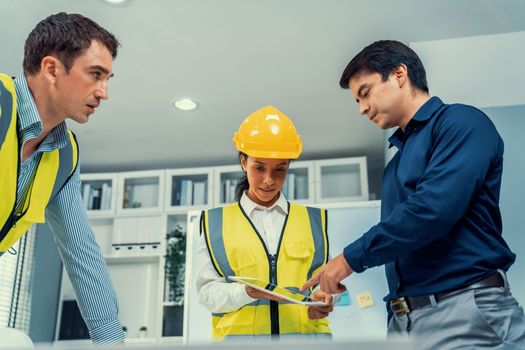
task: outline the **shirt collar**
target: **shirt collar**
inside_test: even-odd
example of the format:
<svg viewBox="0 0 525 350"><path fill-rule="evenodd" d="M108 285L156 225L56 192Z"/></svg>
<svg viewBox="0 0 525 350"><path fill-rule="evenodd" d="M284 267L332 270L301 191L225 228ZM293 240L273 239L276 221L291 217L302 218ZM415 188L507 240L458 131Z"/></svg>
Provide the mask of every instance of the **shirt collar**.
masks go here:
<svg viewBox="0 0 525 350"><path fill-rule="evenodd" d="M42 127L42 123L34 100L32 94L31 94L24 74L21 74L14 79L16 95L17 97L17 106L19 129L22 130L27 129L31 125L38 124L41 133Z"/></svg>
<svg viewBox="0 0 525 350"><path fill-rule="evenodd" d="M440 98L434 96L422 105L410 120L406 126L405 130L413 128L415 124L421 123L426 121L430 119L434 116L436 111L444 104ZM404 138L404 131L399 127L389 139L389 148L399 145L399 142Z"/></svg>
<svg viewBox="0 0 525 350"><path fill-rule="evenodd" d="M247 196L246 191L241 195L240 204L242 208L243 208L247 215L251 217L253 210L260 210L262 211L267 210L273 210L275 209L281 211L284 215L288 215L288 203L285 197L281 191L279 197L276 202L269 207L265 207L256 203Z"/></svg>
<svg viewBox="0 0 525 350"><path fill-rule="evenodd" d="M441 100L441 99L435 96L433 97L432 97L426 102L422 105L416 113L411 120L412 121L420 122L425 121L429 119L434 116L434 113L444 104Z"/></svg>
<svg viewBox="0 0 525 350"><path fill-rule="evenodd" d="M30 139L36 137L42 133L43 129L43 125L34 100L29 88L25 75L21 74L14 79L17 102L17 113L19 129L19 136L21 143L25 142ZM52 146L52 148L63 148L67 143L68 138L67 127L64 121L54 128L50 134L46 138L41 145Z"/></svg>

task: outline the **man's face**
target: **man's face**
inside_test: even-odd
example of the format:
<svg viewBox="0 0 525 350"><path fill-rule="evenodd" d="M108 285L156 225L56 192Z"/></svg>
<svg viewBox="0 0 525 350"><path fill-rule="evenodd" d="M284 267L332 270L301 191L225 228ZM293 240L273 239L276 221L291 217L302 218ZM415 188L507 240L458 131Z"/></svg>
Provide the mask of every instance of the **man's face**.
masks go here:
<svg viewBox="0 0 525 350"><path fill-rule="evenodd" d="M355 76L350 80L349 87L356 101L359 105L360 114L365 115L382 129L386 129L399 126L403 118L402 112L402 97L399 83L394 74L391 74L387 80L383 81L382 77L379 73L361 72Z"/></svg>
<svg viewBox="0 0 525 350"><path fill-rule="evenodd" d="M91 115L100 104L101 100L108 100L108 80L112 75L112 57L110 52L104 45L99 42L94 40L91 45L83 54L76 58L68 74L63 66L63 64L57 76L55 93L53 97L53 102L58 112L79 123L86 123Z"/></svg>

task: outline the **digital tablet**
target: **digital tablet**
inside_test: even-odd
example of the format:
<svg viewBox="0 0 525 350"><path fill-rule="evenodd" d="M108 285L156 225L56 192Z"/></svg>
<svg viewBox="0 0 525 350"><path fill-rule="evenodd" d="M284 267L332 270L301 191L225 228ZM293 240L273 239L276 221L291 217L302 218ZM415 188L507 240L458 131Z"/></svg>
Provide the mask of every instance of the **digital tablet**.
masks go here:
<svg viewBox="0 0 525 350"><path fill-rule="evenodd" d="M322 301L315 300L307 296L305 296L297 292L294 292L262 280L257 279L249 277L229 276L228 278L233 281L246 285L258 290L269 294L275 296L279 297L287 301L298 304L310 306L326 306L329 305Z"/></svg>

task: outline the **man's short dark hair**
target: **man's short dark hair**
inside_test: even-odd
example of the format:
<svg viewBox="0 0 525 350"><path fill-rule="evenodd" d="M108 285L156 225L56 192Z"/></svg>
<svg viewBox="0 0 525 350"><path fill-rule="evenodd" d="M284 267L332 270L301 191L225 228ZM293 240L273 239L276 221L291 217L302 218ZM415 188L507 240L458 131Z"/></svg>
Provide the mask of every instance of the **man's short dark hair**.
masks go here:
<svg viewBox="0 0 525 350"><path fill-rule="evenodd" d="M377 73L381 74L383 81L387 80L391 72L401 64L405 64L407 68L410 81L414 87L427 93L429 92L426 77L425 69L420 59L414 51L406 45L400 42L391 40L384 40L374 42L366 47L351 60L343 72L340 82L340 86L348 90L350 81L353 77L362 72Z"/></svg>
<svg viewBox="0 0 525 350"><path fill-rule="evenodd" d="M79 14L69 14L62 12L50 16L38 23L35 28L31 31L25 43L23 67L26 74L31 75L39 72L42 59L47 56L53 55L59 59L65 67L68 73L76 58L85 52L90 46L94 39L104 45L109 51L115 60L119 43L115 36L92 20Z"/></svg>

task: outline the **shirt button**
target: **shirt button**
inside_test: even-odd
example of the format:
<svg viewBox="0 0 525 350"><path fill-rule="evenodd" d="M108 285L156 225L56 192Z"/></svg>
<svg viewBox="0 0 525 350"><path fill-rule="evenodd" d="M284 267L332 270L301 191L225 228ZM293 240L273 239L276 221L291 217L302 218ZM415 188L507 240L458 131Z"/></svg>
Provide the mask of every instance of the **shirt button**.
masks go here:
<svg viewBox="0 0 525 350"><path fill-rule="evenodd" d="M367 265L364 265L363 267L365 270L369 268Z"/></svg>

